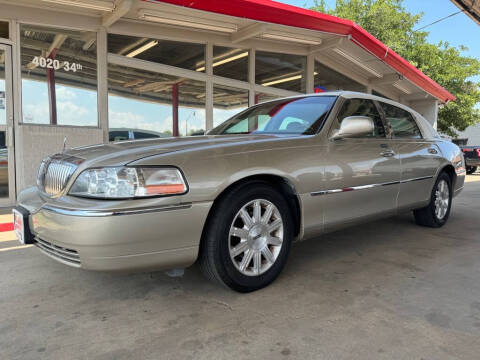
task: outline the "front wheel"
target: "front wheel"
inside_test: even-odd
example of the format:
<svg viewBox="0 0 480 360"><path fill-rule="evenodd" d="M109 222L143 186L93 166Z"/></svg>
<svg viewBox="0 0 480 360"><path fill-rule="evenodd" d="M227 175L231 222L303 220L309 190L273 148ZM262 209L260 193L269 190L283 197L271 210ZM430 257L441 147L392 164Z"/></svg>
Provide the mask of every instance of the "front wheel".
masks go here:
<svg viewBox="0 0 480 360"><path fill-rule="evenodd" d="M419 225L431 227L441 227L447 222L450 213L452 200L452 185L450 177L447 173L443 172L439 176L432 191L429 205L421 209L414 210L414 216L417 224Z"/></svg>
<svg viewBox="0 0 480 360"><path fill-rule="evenodd" d="M476 166L467 166L466 169L467 174L470 175L476 172L477 168Z"/></svg>
<svg viewBox="0 0 480 360"><path fill-rule="evenodd" d="M199 261L203 272L207 278L221 283L239 292L250 292L264 287L271 283L281 272L287 260L293 236L293 224L291 211L283 195L267 184L260 182L253 182L242 185L231 191L216 204L210 217L204 234Z"/></svg>

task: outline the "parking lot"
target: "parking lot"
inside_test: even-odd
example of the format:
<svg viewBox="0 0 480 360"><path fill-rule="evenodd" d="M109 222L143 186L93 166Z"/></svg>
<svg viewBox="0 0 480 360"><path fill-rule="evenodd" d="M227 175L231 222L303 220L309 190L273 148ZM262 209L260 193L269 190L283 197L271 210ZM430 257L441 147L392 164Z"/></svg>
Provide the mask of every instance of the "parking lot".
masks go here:
<svg viewBox="0 0 480 360"><path fill-rule="evenodd" d="M268 288L249 294L238 294L207 282L195 266L186 270L184 277L171 278L162 273L125 275L88 272L67 267L48 258L34 248L6 249L19 245L5 234L0 243L0 359L316 359L476 359L480 351L480 174L469 176L464 192L455 200L450 222L442 229L416 227L410 214L329 234L320 239L296 244L284 273Z"/></svg>

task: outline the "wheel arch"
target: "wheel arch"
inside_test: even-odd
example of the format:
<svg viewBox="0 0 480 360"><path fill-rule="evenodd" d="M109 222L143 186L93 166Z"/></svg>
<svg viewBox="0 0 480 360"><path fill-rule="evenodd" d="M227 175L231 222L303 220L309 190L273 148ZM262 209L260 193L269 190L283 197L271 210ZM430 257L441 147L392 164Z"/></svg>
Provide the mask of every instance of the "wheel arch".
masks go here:
<svg viewBox="0 0 480 360"><path fill-rule="evenodd" d="M294 234L296 238L301 237L302 231L302 216L300 200L293 184L286 178L279 175L270 174L264 173L266 174L257 174L244 177L235 181L220 192L215 199L209 212L202 232L201 245L202 245L206 228L209 224L209 221L216 209L216 205L229 193L249 182L263 182L273 187L283 195L288 204L293 216L294 224Z"/></svg>
<svg viewBox="0 0 480 360"><path fill-rule="evenodd" d="M450 178L452 186L452 190L455 190L455 188L457 176L454 166L451 164L447 164L441 168L437 175L437 179L441 173L445 172Z"/></svg>

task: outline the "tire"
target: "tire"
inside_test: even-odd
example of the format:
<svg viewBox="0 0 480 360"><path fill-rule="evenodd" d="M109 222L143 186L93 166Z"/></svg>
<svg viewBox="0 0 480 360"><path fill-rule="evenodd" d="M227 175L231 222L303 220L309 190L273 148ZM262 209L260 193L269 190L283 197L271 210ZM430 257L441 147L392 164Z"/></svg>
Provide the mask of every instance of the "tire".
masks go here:
<svg viewBox="0 0 480 360"><path fill-rule="evenodd" d="M470 175L476 172L477 168L476 166L467 166L466 171L468 175Z"/></svg>
<svg viewBox="0 0 480 360"><path fill-rule="evenodd" d="M236 187L225 195L215 204L204 231L200 250L199 261L203 273L209 279L222 284L236 291L244 293L253 291L263 288L275 280L285 266L290 250L294 232L293 215L284 196L267 183L263 182L249 182ZM254 208L259 209L260 216L255 217ZM246 221L245 212L251 219L250 225ZM275 244L270 242L275 240Z"/></svg>
<svg viewBox="0 0 480 360"><path fill-rule="evenodd" d="M432 191L429 205L421 209L414 210L414 214L415 220L418 225L436 228L443 226L448 220L450 213L452 201L452 184L450 176L443 171L438 177ZM448 190L448 194L444 193ZM448 203L444 202L448 199Z"/></svg>

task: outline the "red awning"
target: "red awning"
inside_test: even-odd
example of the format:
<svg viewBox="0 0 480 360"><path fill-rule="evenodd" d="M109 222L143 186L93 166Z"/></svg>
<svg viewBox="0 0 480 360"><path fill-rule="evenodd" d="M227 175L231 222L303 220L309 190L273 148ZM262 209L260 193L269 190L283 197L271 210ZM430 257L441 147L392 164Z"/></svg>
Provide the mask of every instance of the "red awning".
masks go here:
<svg viewBox="0 0 480 360"><path fill-rule="evenodd" d="M443 102L453 101L457 98L396 53L354 22L314 11L268 0L144 0L146 1L161 2L209 12L253 20L325 32L340 35L351 35L351 40L390 66L407 79Z"/></svg>

